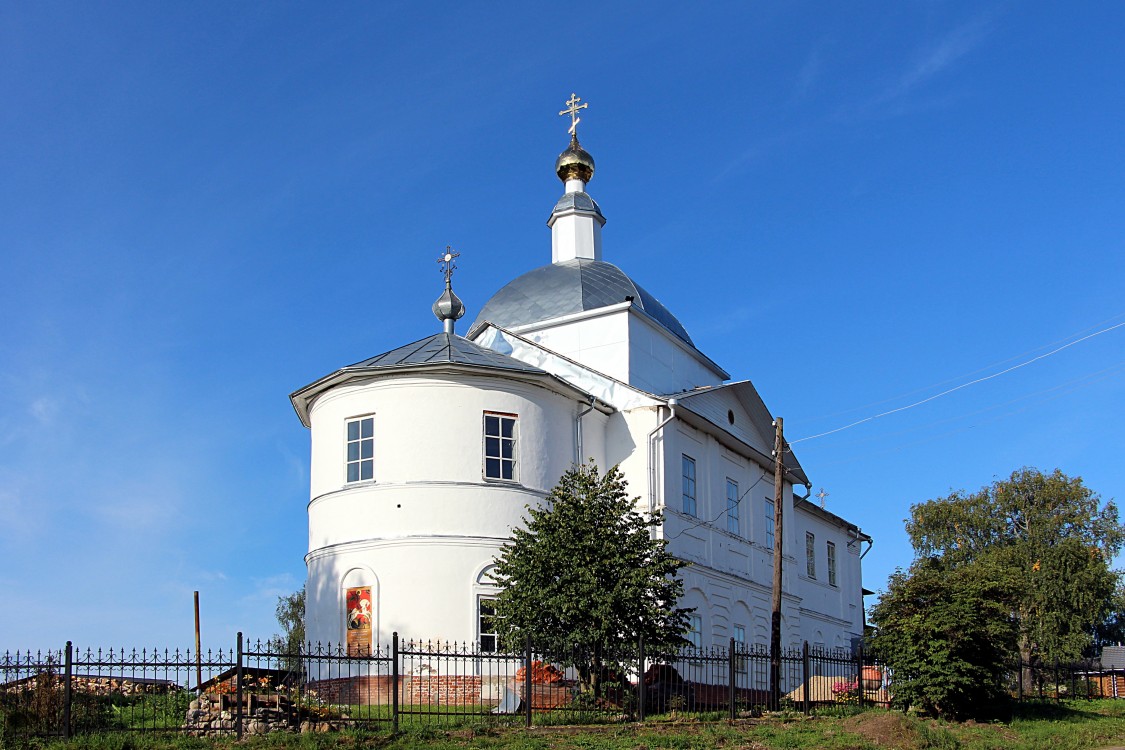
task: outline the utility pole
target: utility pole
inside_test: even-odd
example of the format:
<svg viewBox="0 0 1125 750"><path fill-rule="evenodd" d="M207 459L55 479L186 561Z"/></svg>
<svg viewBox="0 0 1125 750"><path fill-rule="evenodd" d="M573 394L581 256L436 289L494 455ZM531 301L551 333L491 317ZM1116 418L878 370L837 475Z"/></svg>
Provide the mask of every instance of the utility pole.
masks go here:
<svg viewBox="0 0 1125 750"><path fill-rule="evenodd" d="M774 466L774 534L771 629L770 650L770 699L772 711L780 708L781 689L781 621L783 550L783 489L785 441L783 435L783 418L777 417L774 422L775 427Z"/></svg>

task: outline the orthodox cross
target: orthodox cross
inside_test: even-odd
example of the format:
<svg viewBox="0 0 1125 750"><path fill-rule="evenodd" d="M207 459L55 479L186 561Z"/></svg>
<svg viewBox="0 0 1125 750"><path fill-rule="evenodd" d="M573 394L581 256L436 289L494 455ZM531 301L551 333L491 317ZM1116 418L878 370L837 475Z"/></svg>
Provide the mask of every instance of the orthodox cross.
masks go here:
<svg viewBox="0 0 1125 750"><path fill-rule="evenodd" d="M825 500L829 495L831 493L826 492L822 486L816 496L820 501L820 507L823 509L825 506Z"/></svg>
<svg viewBox="0 0 1125 750"><path fill-rule="evenodd" d="M451 284L451 277L456 267L456 261L455 259L459 257L460 253L447 246L444 253L439 257L438 261L441 271L444 275L447 287Z"/></svg>
<svg viewBox="0 0 1125 750"><path fill-rule="evenodd" d="M580 119L578 116L578 110L583 109L588 107L588 103L578 104L582 100L573 92L571 98L566 102L568 108L559 112L560 116L570 114L572 123L568 131L571 135L576 137L576 129Z"/></svg>

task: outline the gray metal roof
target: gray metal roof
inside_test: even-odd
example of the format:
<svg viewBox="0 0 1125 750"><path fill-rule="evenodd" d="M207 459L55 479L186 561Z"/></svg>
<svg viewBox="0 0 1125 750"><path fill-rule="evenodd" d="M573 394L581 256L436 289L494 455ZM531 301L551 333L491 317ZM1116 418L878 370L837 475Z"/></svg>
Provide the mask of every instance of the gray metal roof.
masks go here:
<svg viewBox="0 0 1125 750"><path fill-rule="evenodd" d="M611 263L586 259L574 259L541 267L523 274L502 288L485 304L470 330L487 321L502 327L515 327L621 303L631 296L635 304L670 332L688 344L695 346L686 330L671 312L653 296L634 282L622 271Z"/></svg>
<svg viewBox="0 0 1125 750"><path fill-rule="evenodd" d="M488 349L460 336L443 332L348 366L344 370L450 363L470 365L530 373L545 374L543 370L501 353Z"/></svg>
<svg viewBox="0 0 1125 750"><path fill-rule="evenodd" d="M604 225L604 217L599 206L590 195L584 192L567 192L561 197L552 211L552 215L571 210L576 210L595 214L602 219Z"/></svg>

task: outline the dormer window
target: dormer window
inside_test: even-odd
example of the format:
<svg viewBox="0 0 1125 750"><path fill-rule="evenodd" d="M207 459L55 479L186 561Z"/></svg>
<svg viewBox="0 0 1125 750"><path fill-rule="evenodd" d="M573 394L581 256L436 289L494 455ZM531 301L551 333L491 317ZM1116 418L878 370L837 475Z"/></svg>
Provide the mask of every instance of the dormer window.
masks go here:
<svg viewBox="0 0 1125 750"><path fill-rule="evenodd" d="M373 415L347 420L346 435L346 475L348 483L369 480L373 480Z"/></svg>

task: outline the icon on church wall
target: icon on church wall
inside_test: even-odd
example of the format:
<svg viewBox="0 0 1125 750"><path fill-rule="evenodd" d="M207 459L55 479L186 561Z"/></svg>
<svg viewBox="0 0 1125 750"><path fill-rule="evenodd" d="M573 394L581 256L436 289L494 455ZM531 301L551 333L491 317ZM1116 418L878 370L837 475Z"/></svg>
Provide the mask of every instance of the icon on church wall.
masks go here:
<svg viewBox="0 0 1125 750"><path fill-rule="evenodd" d="M348 656L365 656L370 655L371 649L373 614L373 604L371 587L358 587L346 589L346 635Z"/></svg>

